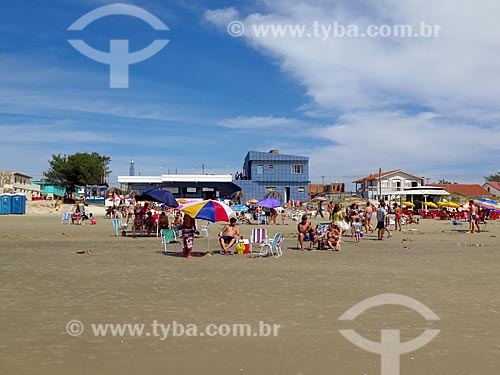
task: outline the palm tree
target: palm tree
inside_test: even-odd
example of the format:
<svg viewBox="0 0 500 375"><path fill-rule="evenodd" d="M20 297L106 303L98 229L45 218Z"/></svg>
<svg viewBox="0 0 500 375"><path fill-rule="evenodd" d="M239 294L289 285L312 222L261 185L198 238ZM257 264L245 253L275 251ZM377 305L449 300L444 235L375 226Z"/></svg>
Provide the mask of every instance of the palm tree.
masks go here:
<svg viewBox="0 0 500 375"><path fill-rule="evenodd" d="M271 198L273 198L279 200L281 203L283 198L281 193L279 191L273 190L267 190L264 196L264 199Z"/></svg>
<svg viewBox="0 0 500 375"><path fill-rule="evenodd" d="M238 191L234 193L230 196L232 203L242 204L242 200L245 194L243 191Z"/></svg>

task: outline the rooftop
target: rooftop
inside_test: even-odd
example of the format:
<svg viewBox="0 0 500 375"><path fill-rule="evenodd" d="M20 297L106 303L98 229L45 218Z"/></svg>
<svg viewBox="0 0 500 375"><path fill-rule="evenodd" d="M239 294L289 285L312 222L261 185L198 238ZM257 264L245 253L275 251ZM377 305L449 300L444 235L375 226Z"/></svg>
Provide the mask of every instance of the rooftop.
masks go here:
<svg viewBox="0 0 500 375"><path fill-rule="evenodd" d="M401 169L396 169L398 170L393 170L385 172L378 174L379 173L370 175L357 180L353 181L353 183L360 183L364 181L371 181L379 179L385 176L391 175L396 173L399 172L421 179L423 179L423 177L412 174Z"/></svg>
<svg viewBox="0 0 500 375"><path fill-rule="evenodd" d="M429 186L433 186L442 188L450 193L454 193L466 196L491 196L491 193L478 184L429 184Z"/></svg>

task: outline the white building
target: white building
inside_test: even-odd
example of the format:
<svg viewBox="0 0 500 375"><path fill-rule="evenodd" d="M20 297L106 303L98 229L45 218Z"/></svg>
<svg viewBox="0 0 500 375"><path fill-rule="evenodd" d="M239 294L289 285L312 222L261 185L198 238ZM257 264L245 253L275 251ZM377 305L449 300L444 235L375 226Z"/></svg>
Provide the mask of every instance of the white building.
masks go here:
<svg viewBox="0 0 500 375"><path fill-rule="evenodd" d="M493 195L493 196L500 197L500 182L494 182L488 181L481 186Z"/></svg>
<svg viewBox="0 0 500 375"><path fill-rule="evenodd" d="M361 197L370 199L379 200L381 199L390 200L401 195L403 190L414 189L424 185L424 178L407 172L403 170L400 169L396 170L374 174L364 177L353 182L356 186L356 194Z"/></svg>
<svg viewBox="0 0 500 375"><path fill-rule="evenodd" d="M0 171L0 193L20 193L25 194L28 200L30 200L34 197L41 197L41 192L40 194L41 189L40 185L34 184L31 183L31 176L16 172L4 171Z"/></svg>

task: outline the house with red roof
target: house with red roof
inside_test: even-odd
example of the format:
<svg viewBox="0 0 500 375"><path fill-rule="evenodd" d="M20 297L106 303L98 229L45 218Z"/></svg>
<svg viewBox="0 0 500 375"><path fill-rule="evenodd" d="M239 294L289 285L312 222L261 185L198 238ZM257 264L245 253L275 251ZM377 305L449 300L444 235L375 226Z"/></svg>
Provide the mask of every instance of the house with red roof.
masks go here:
<svg viewBox="0 0 500 375"><path fill-rule="evenodd" d="M390 197L401 195L404 189L408 189L417 188L423 186L425 178L405 171L401 169L378 173L374 173L354 181L356 194L362 198L375 199L390 199Z"/></svg>
<svg viewBox="0 0 500 375"><path fill-rule="evenodd" d="M429 186L439 187L445 190L451 194L459 194L464 196L485 197L490 197L492 194L487 190L478 184L430 184Z"/></svg>
<svg viewBox="0 0 500 375"><path fill-rule="evenodd" d="M487 181L481 186L489 192L494 196L500 196L500 182Z"/></svg>

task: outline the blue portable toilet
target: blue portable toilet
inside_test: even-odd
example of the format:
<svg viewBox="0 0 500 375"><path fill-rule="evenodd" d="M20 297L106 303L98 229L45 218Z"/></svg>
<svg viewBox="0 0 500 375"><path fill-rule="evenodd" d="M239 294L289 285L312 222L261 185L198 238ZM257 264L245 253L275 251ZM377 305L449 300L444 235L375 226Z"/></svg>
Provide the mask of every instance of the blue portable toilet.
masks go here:
<svg viewBox="0 0 500 375"><path fill-rule="evenodd" d="M11 213L14 214L25 214L26 212L26 195L16 194L11 197Z"/></svg>
<svg viewBox="0 0 500 375"><path fill-rule="evenodd" d="M0 195L0 214L3 215L11 214L12 199L10 194L2 194L4 195Z"/></svg>

